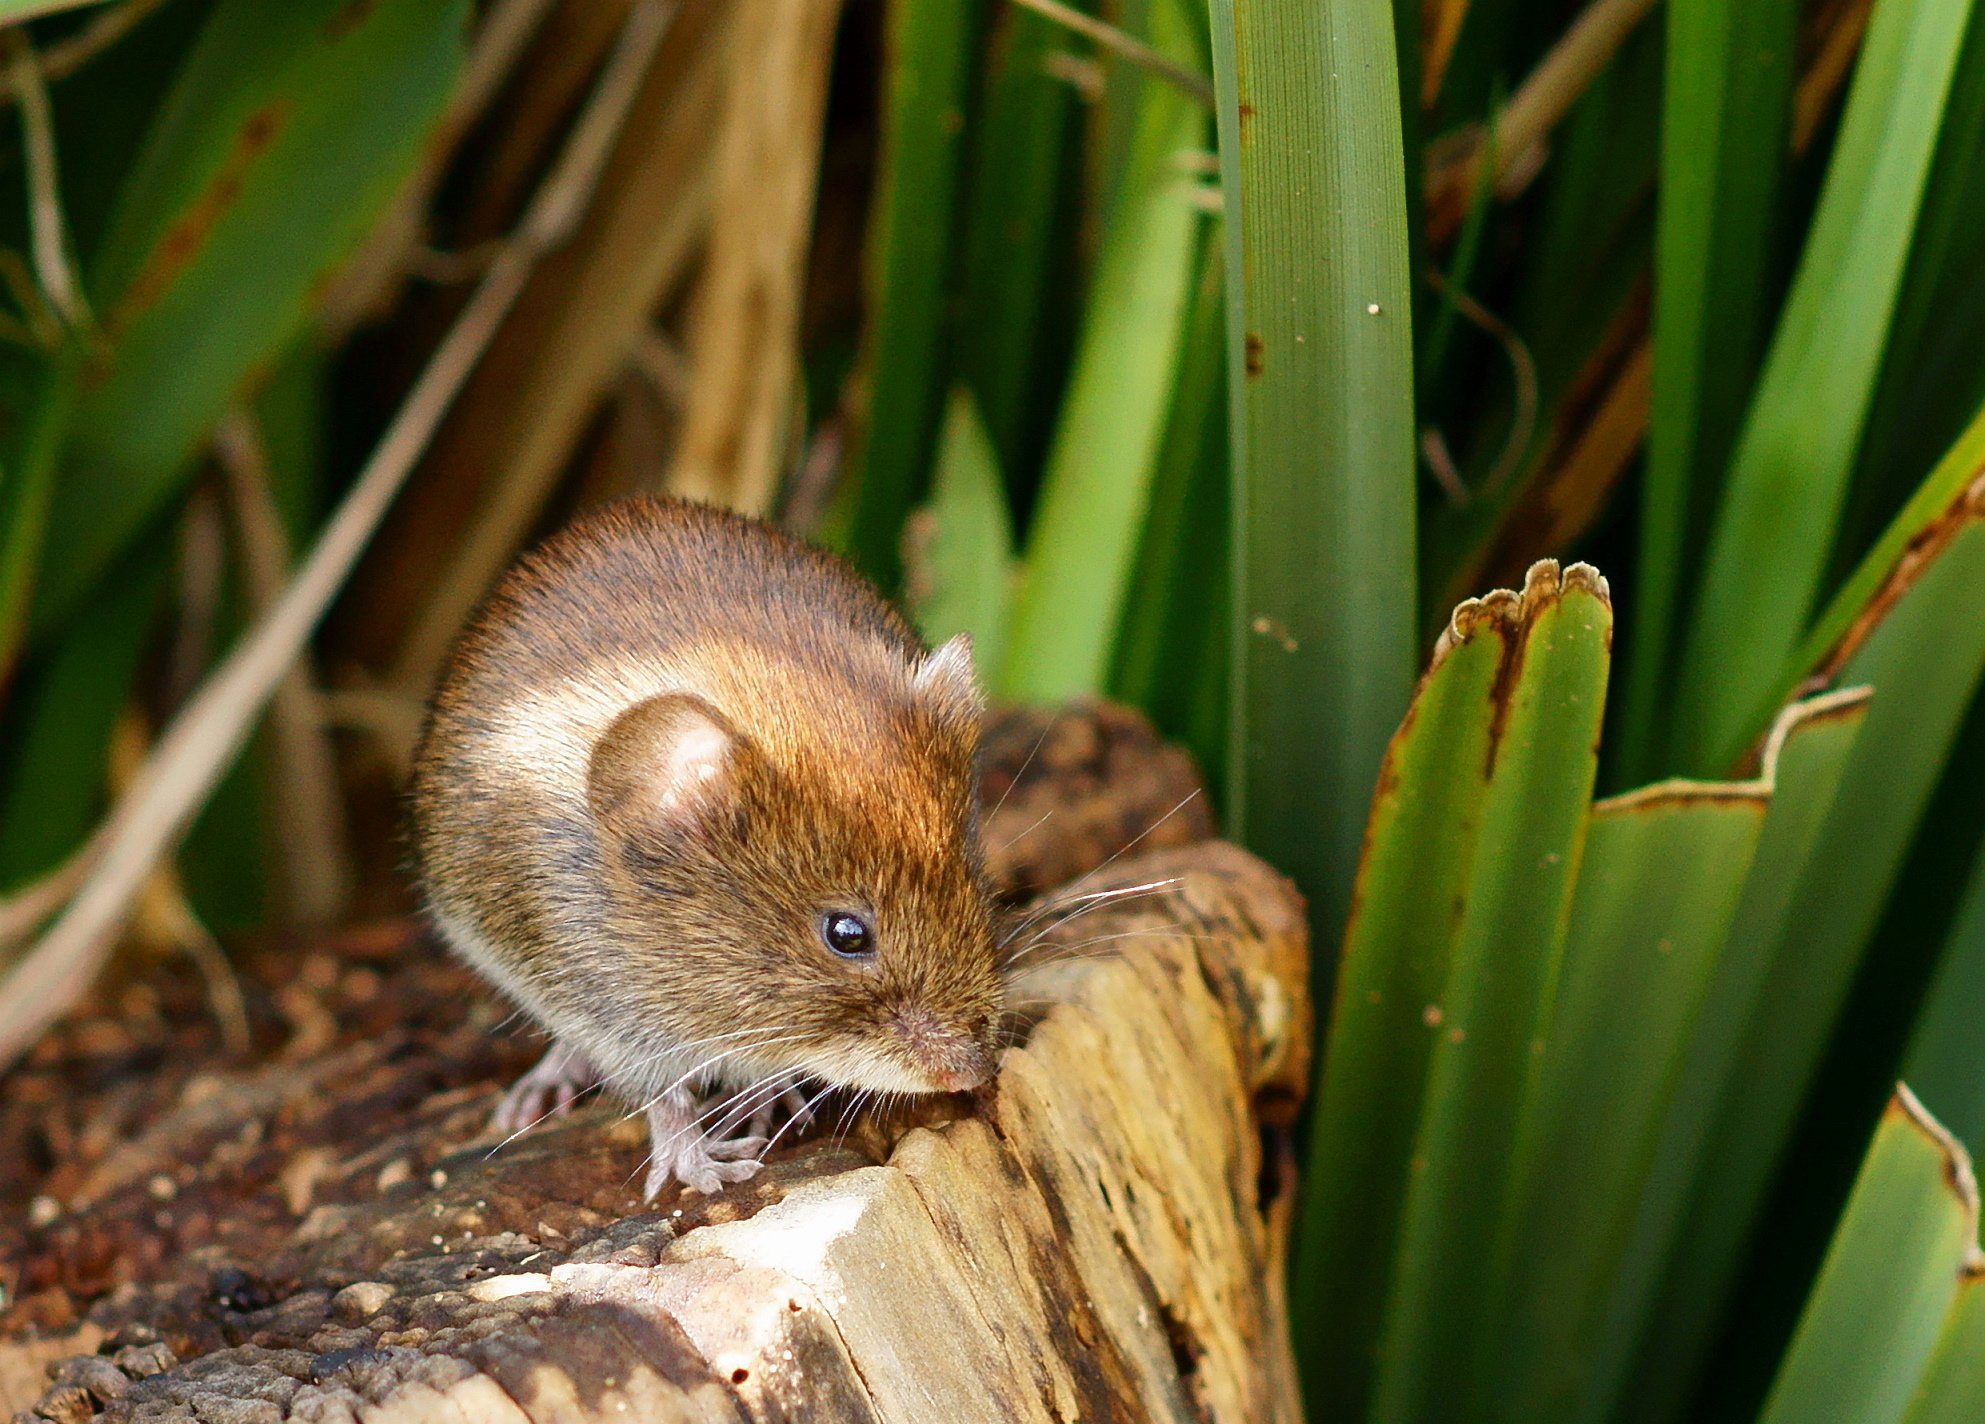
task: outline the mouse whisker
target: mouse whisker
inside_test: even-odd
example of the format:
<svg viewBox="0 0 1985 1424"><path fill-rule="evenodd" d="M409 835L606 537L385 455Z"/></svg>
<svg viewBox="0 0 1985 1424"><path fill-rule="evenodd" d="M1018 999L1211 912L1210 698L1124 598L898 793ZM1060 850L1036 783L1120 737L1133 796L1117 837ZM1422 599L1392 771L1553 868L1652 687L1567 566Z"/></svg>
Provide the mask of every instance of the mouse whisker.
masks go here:
<svg viewBox="0 0 1985 1424"><path fill-rule="evenodd" d="M673 1043L630 1066L634 1068L644 1067L663 1058L680 1058L683 1054L719 1043L732 1042L736 1050L743 1050L773 1041L783 1041L774 1037L787 1034L788 1025L775 1025L750 1028ZM740 1039L750 1040L744 1043L735 1043Z"/></svg>
<svg viewBox="0 0 1985 1424"><path fill-rule="evenodd" d="M1183 877L1168 877L1159 880L1126 885L1108 886L1093 891L1056 895L1040 905L1009 932L1009 936L1045 916L1067 908L1093 905L1140 893L1169 889L1182 882Z"/></svg>
<svg viewBox="0 0 1985 1424"><path fill-rule="evenodd" d="M718 1064L738 1055L788 1042L800 1041L806 1036L802 1034L787 1034L777 1037L754 1040L702 1059L634 1112L643 1112L662 1097L687 1085ZM674 1049L653 1055L638 1066L644 1066L665 1057L677 1057L681 1049Z"/></svg>
<svg viewBox="0 0 1985 1424"><path fill-rule="evenodd" d="M1200 922L1189 917L1167 922L1136 925L1130 928L1094 937L1098 939L1127 937L1145 934L1162 934L1193 939L1202 939L1211 937L1189 927ZM1024 945L1010 952L1005 962L1009 965L1040 948L1071 947L1073 943L1092 942L1087 940L1065 944L1049 937L1072 923L1072 919L1043 930L1034 936Z"/></svg>
<svg viewBox="0 0 1985 1424"><path fill-rule="evenodd" d="M785 1032L784 1026L757 1026L691 1039L672 1045L670 1051L677 1053L721 1042L725 1042L757 1035L779 1034Z"/></svg>
<svg viewBox="0 0 1985 1424"><path fill-rule="evenodd" d="M1006 932L998 942L997 948L1002 949L1014 939L1050 916L1060 913L1061 917L1039 932L1046 933L1092 910L1106 905L1117 904L1143 895L1160 893L1181 883L1182 877L1172 877L1163 880L1128 886L1113 887L1076 896L1058 899L1040 907Z"/></svg>
<svg viewBox="0 0 1985 1424"><path fill-rule="evenodd" d="M715 1113L719 1116L707 1126L706 1136L719 1137L732 1131L760 1108L773 1102L790 1086L791 1071L780 1071L736 1092L719 1102L704 1114L700 1121Z"/></svg>
<svg viewBox="0 0 1985 1424"><path fill-rule="evenodd" d="M697 1060L691 1068L662 1091L666 1092L682 1086L714 1065L739 1055L802 1039L805 1035L783 1034L778 1036L755 1038L747 1042L735 1044L723 1051ZM627 1072L632 1072L664 1060L680 1061L685 1052L705 1045L693 1042L685 1045L671 1045L628 1066Z"/></svg>
<svg viewBox="0 0 1985 1424"><path fill-rule="evenodd" d="M1164 893L1181 883L1177 876L1163 880L1110 888L1059 901L1045 908L1044 914L1035 917L1036 921L1051 915L1058 916L1046 928L1051 929L1097 909L1125 904L1134 900Z"/></svg>
<svg viewBox="0 0 1985 1424"><path fill-rule="evenodd" d="M768 1154L785 1134L801 1124L811 1119L814 1109L837 1089L833 1084L828 1084L812 1097L804 1100L800 1109L792 1113L769 1139L766 1150Z"/></svg>
<svg viewBox="0 0 1985 1424"><path fill-rule="evenodd" d="M987 821L997 815L1014 789L1018 786L1035 759L1062 714L1058 708L1049 717L1034 745L1018 770L1009 781L999 800L986 817Z"/></svg>
<svg viewBox="0 0 1985 1424"><path fill-rule="evenodd" d="M690 1070L640 1104L631 1108L623 1120L644 1114L671 1095L684 1090L691 1081L731 1055L727 1053L712 1056L703 1060ZM783 1070L772 1078L760 1080L762 1083L789 1075ZM746 1051L741 1049L732 1052Z"/></svg>
<svg viewBox="0 0 1985 1424"><path fill-rule="evenodd" d="M1001 852L1008 850L1046 822L1054 815L1057 808L1051 807L1043 815L1023 830L1000 845L997 849Z"/></svg>
<svg viewBox="0 0 1985 1424"><path fill-rule="evenodd" d="M851 1125L858 1117L865 1104L876 1096L874 1089L860 1089L850 1096L845 1104L836 1124L835 1137L845 1143L846 1135Z"/></svg>
<svg viewBox="0 0 1985 1424"><path fill-rule="evenodd" d="M790 1070L782 1070L760 1080L756 1083L729 1096L715 1109L721 1115L710 1127L711 1134L724 1134L733 1130L748 1117L764 1112L784 1095L793 1090L799 1076Z"/></svg>
<svg viewBox="0 0 1985 1424"><path fill-rule="evenodd" d="M1044 939L1031 942L1008 958L1002 966L1002 971L1011 972L1030 956L1036 956L1033 963L1025 966L1031 968L1063 958L1074 958L1096 945L1151 935L1195 941L1210 941L1216 937L1184 931L1184 921L1168 925L1154 925L1097 936L1065 944Z"/></svg>
<svg viewBox="0 0 1985 1424"><path fill-rule="evenodd" d="M788 1038L774 1039L708 1057L689 1072L679 1077L669 1090L673 1091L705 1076L711 1068L742 1053L784 1042L800 1041L804 1035L793 1035ZM781 1069L774 1077L789 1076L791 1070Z"/></svg>
<svg viewBox="0 0 1985 1424"><path fill-rule="evenodd" d="M1196 787L1169 810L1092 870L1073 883L1079 885L1099 874L1168 822L1174 816L1202 794L1203 788Z"/></svg>
<svg viewBox="0 0 1985 1424"><path fill-rule="evenodd" d="M546 1109L535 1118L519 1127L488 1149L483 1160L488 1161L501 1151L544 1122L557 1115L566 1108L571 1106L571 1102L561 1103L554 1101L553 1105ZM600 1085L596 1084L577 1093L571 1101L576 1102L578 1097L597 1090Z"/></svg>
<svg viewBox="0 0 1985 1424"><path fill-rule="evenodd" d="M629 1182L665 1153L671 1153L676 1145L694 1132L702 1140L709 1142L722 1125L705 1129L703 1120L709 1115L707 1110L673 1133L665 1142L658 1144L651 1139L649 1151L635 1171L625 1180ZM790 1075L782 1073L771 1079L763 1080L752 1088L744 1090L744 1094L756 1093L769 1082L781 1083ZM645 1113L648 1106L658 1103L669 1094L665 1092L656 1096L640 1110Z"/></svg>

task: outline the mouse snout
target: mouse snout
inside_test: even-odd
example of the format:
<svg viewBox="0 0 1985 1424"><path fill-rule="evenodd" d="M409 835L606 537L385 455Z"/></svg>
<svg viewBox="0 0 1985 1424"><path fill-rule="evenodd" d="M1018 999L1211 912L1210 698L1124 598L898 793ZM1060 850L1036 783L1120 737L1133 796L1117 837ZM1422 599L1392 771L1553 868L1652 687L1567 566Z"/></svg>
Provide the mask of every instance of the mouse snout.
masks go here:
<svg viewBox="0 0 1985 1424"><path fill-rule="evenodd" d="M956 1063L933 1073L932 1077L942 1092L960 1092L975 1089L992 1077L996 1069L993 1052L975 1043Z"/></svg>
<svg viewBox="0 0 1985 1424"><path fill-rule="evenodd" d="M956 1092L974 1089L991 1078L996 1070L996 1051L983 1024L977 1029L945 1022L929 1010L919 1006L906 1006L895 1013L895 1024L913 1058L936 1092Z"/></svg>

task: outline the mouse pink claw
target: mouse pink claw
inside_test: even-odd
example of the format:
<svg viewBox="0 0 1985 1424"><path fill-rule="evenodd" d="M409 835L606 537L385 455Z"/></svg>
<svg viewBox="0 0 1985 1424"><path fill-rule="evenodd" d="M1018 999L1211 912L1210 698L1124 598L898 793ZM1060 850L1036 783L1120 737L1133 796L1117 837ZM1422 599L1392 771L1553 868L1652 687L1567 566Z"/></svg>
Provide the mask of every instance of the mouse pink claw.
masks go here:
<svg viewBox="0 0 1985 1424"><path fill-rule="evenodd" d="M495 1110L491 1126L496 1132L518 1134L550 1116L566 1111L578 1095L599 1083L599 1075L585 1055L555 1040L543 1058L510 1088Z"/></svg>
<svg viewBox="0 0 1985 1424"><path fill-rule="evenodd" d="M758 1157L769 1141L763 1136L711 1139L701 1129L695 1098L684 1088L678 1087L656 1099L646 1110L651 1136L650 1162L644 1189L647 1198L655 1198L672 1178L705 1195L720 1193L725 1183L749 1180L762 1165Z"/></svg>

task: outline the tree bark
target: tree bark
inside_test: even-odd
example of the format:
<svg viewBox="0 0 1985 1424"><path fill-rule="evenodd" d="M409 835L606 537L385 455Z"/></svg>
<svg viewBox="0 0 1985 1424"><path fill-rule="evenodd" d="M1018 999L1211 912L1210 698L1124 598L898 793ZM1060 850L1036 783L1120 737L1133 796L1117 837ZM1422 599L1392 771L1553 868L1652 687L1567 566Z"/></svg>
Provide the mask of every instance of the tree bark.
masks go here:
<svg viewBox="0 0 1985 1424"><path fill-rule="evenodd" d="M1242 850L1205 839L1207 817L1171 813L1182 763L1118 710L1093 709L995 730L986 779L1025 801L1060 785L1064 823L1091 836L1090 865L1143 837L1079 888L1155 887L1057 921L1016 990L1028 1019L985 1090L841 1122L830 1103L805 1141L777 1149L756 1179L709 1198L684 1191L638 1200L645 1131L606 1104L585 1107L502 1146L478 1135L503 1077L529 1056L523 1044L493 1052L487 1016L425 1032L384 971L367 1002L386 998L397 1028L355 1027L331 988L314 1029L295 982L290 1045L259 1066L187 1070L163 1111L83 1168L57 1165L15 1241L0 1235L0 1271L12 1308L0 1323L42 1331L0 1346L0 1410L33 1409L32 1424L167 1419L219 1424L705 1420L1300 1420L1280 1292L1294 1173L1284 1135L1306 1078L1309 1026L1302 906L1289 884ZM466 996L458 971L417 950L422 994ZM307 957L296 980L348 984L349 949ZM989 835L996 870L1011 890L1027 880ZM1 1118L57 1059L23 1069ZM1036 841L1027 864L1070 854ZM62 1330L61 1300L86 1314ZM176 1249L143 1248L170 1229Z"/></svg>

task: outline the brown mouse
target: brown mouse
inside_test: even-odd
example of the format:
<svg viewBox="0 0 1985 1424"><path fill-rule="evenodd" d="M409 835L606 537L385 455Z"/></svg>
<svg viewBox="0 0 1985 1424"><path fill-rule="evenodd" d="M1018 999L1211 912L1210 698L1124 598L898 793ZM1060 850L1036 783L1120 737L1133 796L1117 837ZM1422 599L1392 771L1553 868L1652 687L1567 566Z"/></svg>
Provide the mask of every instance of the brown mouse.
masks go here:
<svg viewBox="0 0 1985 1424"><path fill-rule="evenodd" d="M427 905L451 945L555 1036L551 1051L506 1095L495 1122L507 1131L526 1126L599 1081L645 1110L651 1130L650 1196L674 1177L706 1193L753 1174L764 1139L726 1135L804 1082L900 1095L972 1089L994 1073L1003 992L976 831L973 769L983 705L963 636L930 653L874 590L839 560L743 517L686 502L637 498L592 511L528 555L506 576L452 653L431 707L412 775L415 844ZM722 1094L715 1127L702 1126L711 1094Z"/></svg>

